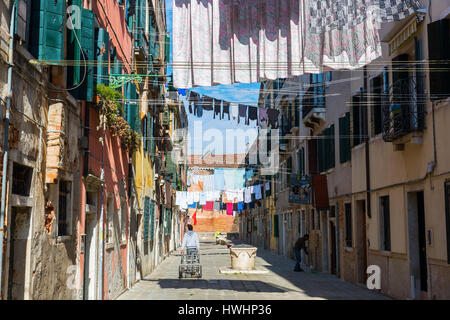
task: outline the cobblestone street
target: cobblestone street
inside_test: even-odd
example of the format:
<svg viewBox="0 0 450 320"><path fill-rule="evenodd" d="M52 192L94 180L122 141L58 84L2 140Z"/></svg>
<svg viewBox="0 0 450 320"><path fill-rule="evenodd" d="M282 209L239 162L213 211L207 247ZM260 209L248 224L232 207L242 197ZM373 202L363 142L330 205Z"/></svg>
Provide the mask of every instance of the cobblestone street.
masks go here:
<svg viewBox="0 0 450 320"><path fill-rule="evenodd" d="M359 287L338 279L333 275L318 273L311 273L307 267L304 272L292 272L295 261L277 255L265 250L258 249L257 255L256 266L268 269L270 273L264 274L219 274L219 267L230 266L230 257L228 248L223 245L216 245L211 242L203 242L201 246L201 262L203 269L203 279L178 279L178 268L180 260L179 251L169 257L149 276L138 283L130 290L120 296L119 300L229 300L300 299L388 299L384 296Z"/></svg>

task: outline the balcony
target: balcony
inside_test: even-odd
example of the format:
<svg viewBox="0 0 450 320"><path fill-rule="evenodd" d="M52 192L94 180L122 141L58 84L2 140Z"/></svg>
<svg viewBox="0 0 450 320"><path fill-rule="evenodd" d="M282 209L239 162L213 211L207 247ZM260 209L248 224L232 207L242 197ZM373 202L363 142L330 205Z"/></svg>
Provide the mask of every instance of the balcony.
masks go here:
<svg viewBox="0 0 450 320"><path fill-rule="evenodd" d="M302 119L305 126L314 129L320 126L325 120L325 100L323 92L320 96L315 94L314 86L311 86L304 95L302 101Z"/></svg>
<svg viewBox="0 0 450 320"><path fill-rule="evenodd" d="M149 53L149 45L143 30L142 28L137 28L135 32L134 50L135 56L136 56L138 60L144 61L148 59Z"/></svg>
<svg viewBox="0 0 450 320"><path fill-rule="evenodd" d="M426 96L423 92L421 83L423 83L422 78L412 77L408 77L403 79L398 80L392 85L384 96L383 101L383 139L387 142L392 142L397 145L403 145L408 142L418 143L422 143L422 132L425 128L425 108ZM417 80L419 78L419 84Z"/></svg>

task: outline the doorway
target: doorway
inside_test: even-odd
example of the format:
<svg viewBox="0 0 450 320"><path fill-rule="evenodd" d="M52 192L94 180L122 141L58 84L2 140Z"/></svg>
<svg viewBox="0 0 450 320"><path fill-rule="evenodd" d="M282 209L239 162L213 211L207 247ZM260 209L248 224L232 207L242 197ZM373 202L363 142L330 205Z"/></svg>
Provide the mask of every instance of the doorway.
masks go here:
<svg viewBox="0 0 450 320"><path fill-rule="evenodd" d="M355 214L356 236L355 246L356 248L357 270L357 282L364 284L366 283L367 269L367 251L366 218L366 200L358 200L355 202L356 210Z"/></svg>
<svg viewBox="0 0 450 320"><path fill-rule="evenodd" d="M336 276L336 230L334 221L330 220L329 224L330 236L330 262L331 260L330 266L330 270L331 274L335 274Z"/></svg>
<svg viewBox="0 0 450 320"><path fill-rule="evenodd" d="M85 243L85 250L84 273L84 277L83 300L95 300L97 293L97 272L96 274L97 266L97 227L97 214L86 214L85 229L86 236Z"/></svg>
<svg viewBox="0 0 450 320"><path fill-rule="evenodd" d="M420 296L420 292L427 292L428 290L427 256L426 249L425 213L424 202L424 194L423 190L418 192L410 192L407 194L408 208L408 229L409 249L410 269L412 292L412 297Z"/></svg>
<svg viewBox="0 0 450 320"><path fill-rule="evenodd" d="M328 215L327 211L318 211L319 215L319 219L321 219L322 220L320 226L321 224L322 244L322 271L325 272L329 272L329 254L328 256L329 249L328 244L329 246L328 235Z"/></svg>
<svg viewBox="0 0 450 320"><path fill-rule="evenodd" d="M30 242L29 238L30 234L30 216L31 208L27 207L12 207L11 216L11 233L9 259L8 291L8 300L23 300L26 298L27 284L27 272L30 248Z"/></svg>

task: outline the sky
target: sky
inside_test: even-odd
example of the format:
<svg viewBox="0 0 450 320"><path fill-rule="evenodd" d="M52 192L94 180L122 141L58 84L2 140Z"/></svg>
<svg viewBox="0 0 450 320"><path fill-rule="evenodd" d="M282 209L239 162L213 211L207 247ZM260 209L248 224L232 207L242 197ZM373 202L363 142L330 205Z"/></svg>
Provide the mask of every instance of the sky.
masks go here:
<svg viewBox="0 0 450 320"><path fill-rule="evenodd" d="M251 138L257 130L256 123L252 123L248 126L244 124L244 117L238 125L236 120L228 120L227 116L224 120L217 119L213 119L214 111L204 111L202 119L190 114L187 109L189 124L189 154L204 154L210 151L215 154L246 153L247 143L250 147L255 140L246 138L246 142L236 143L234 147L231 141L226 141L227 130L236 130L240 129L244 131L236 131L240 134L245 133ZM220 85L211 87L197 87L190 89L197 93L230 102L235 102L252 106L256 106L258 102L260 83L253 83L249 84ZM166 15L167 27L169 34L172 40L172 10L173 0L165 0L166 8ZM203 134L194 134L194 127L201 128ZM167 69L167 74L172 74L172 67L170 64ZM171 42L171 57L170 61L172 61L172 41ZM223 139L217 139L220 133Z"/></svg>

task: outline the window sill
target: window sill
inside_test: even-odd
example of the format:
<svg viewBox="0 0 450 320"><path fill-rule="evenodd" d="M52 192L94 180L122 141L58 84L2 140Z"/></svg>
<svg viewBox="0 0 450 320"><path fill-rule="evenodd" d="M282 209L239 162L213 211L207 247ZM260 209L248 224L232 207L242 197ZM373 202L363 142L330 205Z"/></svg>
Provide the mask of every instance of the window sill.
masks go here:
<svg viewBox="0 0 450 320"><path fill-rule="evenodd" d="M345 251L348 252L353 252L353 247L344 247Z"/></svg>
<svg viewBox="0 0 450 320"><path fill-rule="evenodd" d="M60 243L65 242L69 240L72 240L72 236L70 235L66 235L64 236L57 236L57 243Z"/></svg>
<svg viewBox="0 0 450 320"><path fill-rule="evenodd" d="M112 243L106 243L105 248L105 250L109 250L114 248L114 244Z"/></svg>

